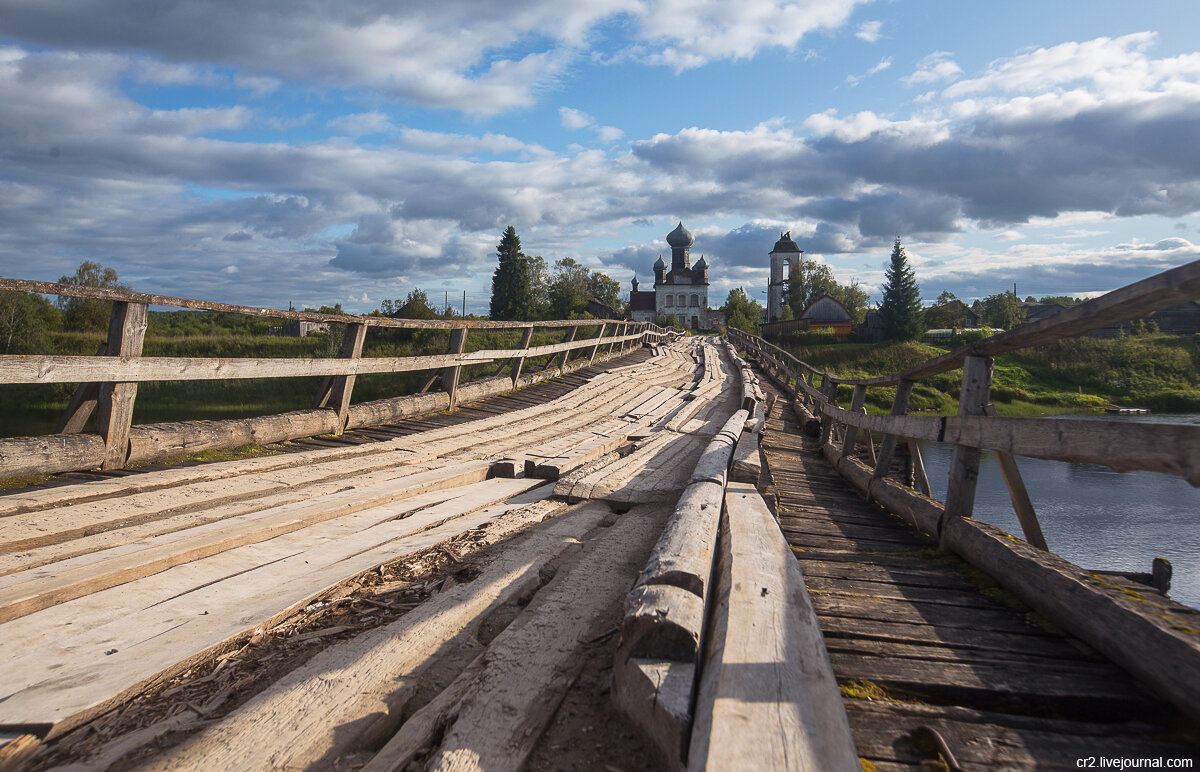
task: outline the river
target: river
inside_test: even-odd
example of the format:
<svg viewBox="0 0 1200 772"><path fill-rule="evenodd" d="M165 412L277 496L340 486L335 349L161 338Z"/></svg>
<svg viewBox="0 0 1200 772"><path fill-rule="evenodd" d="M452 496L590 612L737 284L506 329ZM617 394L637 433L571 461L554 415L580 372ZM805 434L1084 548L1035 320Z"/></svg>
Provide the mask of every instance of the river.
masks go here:
<svg viewBox="0 0 1200 772"><path fill-rule="evenodd" d="M1050 550L1087 569L1149 572L1153 557L1164 557L1173 564L1173 576L1170 595L1181 602L1200 609L1200 491L1179 477L1151 472L1118 473L1099 465L1066 463L1018 457L1020 469ZM976 493L975 517L1019 536L1022 532L994 457L985 450ZM922 453L934 497L945 500L951 445L921 442ZM1200 415L1103 416L1104 420L1200 424ZM1085 420L1091 417L1065 416Z"/></svg>

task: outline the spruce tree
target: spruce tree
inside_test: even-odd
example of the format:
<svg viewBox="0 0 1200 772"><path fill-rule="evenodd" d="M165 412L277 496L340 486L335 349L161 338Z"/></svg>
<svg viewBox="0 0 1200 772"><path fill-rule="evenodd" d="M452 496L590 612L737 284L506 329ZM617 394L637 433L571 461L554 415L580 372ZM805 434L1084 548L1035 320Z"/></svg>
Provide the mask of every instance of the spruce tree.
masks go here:
<svg viewBox="0 0 1200 772"><path fill-rule="evenodd" d="M880 310L880 319L886 338L890 340L914 340L924 332L924 318L919 287L915 279L915 274L908 265L907 258L899 236L895 241L890 263L885 273L886 281L883 290L883 300Z"/></svg>
<svg viewBox="0 0 1200 772"><path fill-rule="evenodd" d="M532 319L533 309L530 262L529 258L521 252L521 244L513 226L508 226L499 242L497 250L498 264L493 277L490 315L493 320L512 321L528 321Z"/></svg>

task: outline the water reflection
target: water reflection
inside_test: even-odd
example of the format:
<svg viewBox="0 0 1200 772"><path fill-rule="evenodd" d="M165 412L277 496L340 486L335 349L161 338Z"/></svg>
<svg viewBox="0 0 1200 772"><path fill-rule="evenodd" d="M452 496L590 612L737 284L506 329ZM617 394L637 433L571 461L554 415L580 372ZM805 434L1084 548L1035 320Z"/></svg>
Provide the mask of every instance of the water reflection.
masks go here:
<svg viewBox="0 0 1200 772"><path fill-rule="evenodd" d="M1050 549L1084 568L1148 572L1154 556L1169 559L1174 567L1171 596L1180 601L1200 609L1200 491L1178 477L1150 472L1119 473L1097 464L1074 464L1019 457L1018 462ZM984 451L976 496L975 517L1018 535L1022 533L995 460ZM951 446L922 441L921 447L934 496L945 499ZM1109 420L1134 420L1200 424L1200 415L1105 417Z"/></svg>

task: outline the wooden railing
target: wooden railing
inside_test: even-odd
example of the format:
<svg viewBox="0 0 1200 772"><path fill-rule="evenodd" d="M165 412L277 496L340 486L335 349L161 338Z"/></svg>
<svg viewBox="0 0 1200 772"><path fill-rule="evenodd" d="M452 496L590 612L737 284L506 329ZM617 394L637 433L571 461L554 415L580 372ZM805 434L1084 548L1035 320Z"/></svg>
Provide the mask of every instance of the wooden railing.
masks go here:
<svg viewBox="0 0 1200 772"><path fill-rule="evenodd" d="M131 463L152 461L210 449L221 449L326 434L339 435L351 428L378 424L408 415L454 409L461 402L498 394L626 351L632 345L661 342L678 335L652 324L596 319L525 322L457 320L419 320L270 309L108 289L14 279L0 278L0 289L114 302L107 339L95 356L0 355L0 384L80 383L53 436L0 440L0 478L90 469L120 469ZM142 355L150 304L296 321L344 324L344 336L336 359L152 357ZM131 420L139 382L276 378L323 375L311 410L247 419L134 427ZM449 349L439 356L365 357L361 355L368 328L450 330ZM432 371L418 394L351 405L355 377L363 374ZM470 330L522 330L516 349L465 350ZM460 384L462 367L502 360L493 377ZM526 359L561 354L554 366L533 376L521 375ZM531 346L534 329L566 329L562 342ZM95 434L80 434L95 411ZM586 356L571 362L571 353L586 349ZM440 378L443 391L427 393ZM595 332L579 338L581 328Z"/></svg>
<svg viewBox="0 0 1200 772"><path fill-rule="evenodd" d="M728 337L793 396L793 406L820 440L823 455L863 494L938 539L939 544L986 571L1026 603L1084 639L1145 680L1192 715L1200 714L1200 613L1166 599L1132 601L1106 582L1103 573L1083 570L1050 553L1014 456L1106 465L1116 471L1147 470L1176 475L1200 487L1200 426L1157 423L1089 421L1047 418L1000 418L990 404L993 356L1078 335L1200 297L1200 260L1117 290L1044 319L968 345L900 373L865 379L842 378L814 367L758 337L730 328ZM995 454L1028 543L972 519L981 454L986 448ZM953 445L945 502L932 499L916 442L909 442L918 490L887 477L901 440L930 440ZM958 412L955 416L907 416L912 387L924 378L961 368L963 372ZM868 415L864 407L868 387L896 387L889 416ZM839 405L838 386L853 386L848 408ZM1153 572L1169 572L1168 565L1157 560ZM853 455L862 443L867 464ZM877 448L870 432L884 435ZM1151 579L1164 587L1166 576Z"/></svg>

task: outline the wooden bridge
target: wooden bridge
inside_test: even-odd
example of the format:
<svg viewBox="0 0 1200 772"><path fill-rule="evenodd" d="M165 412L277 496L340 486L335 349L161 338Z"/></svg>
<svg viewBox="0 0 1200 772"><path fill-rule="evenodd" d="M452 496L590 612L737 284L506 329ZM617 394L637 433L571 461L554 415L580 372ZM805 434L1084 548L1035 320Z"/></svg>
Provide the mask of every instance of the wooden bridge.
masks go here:
<svg viewBox="0 0 1200 772"><path fill-rule="evenodd" d="M759 339L731 329L727 339L683 337L649 325L599 320L527 323L429 321L309 314L9 279L0 289L108 299L115 302L107 341L96 356L2 356L0 383L80 383L55 435L0 440L0 478L50 474L48 481L0 494L0 769L918 769L1077 768L1143 758L1192 761L1200 750L1200 612L1170 600L1166 564L1136 578L1077 567L1047 551L1015 455L1157 471L1200 483L1200 426L996 418L989 405L991 356L1123 321L1200 295L1200 263L1192 263L890 377L854 381L817 371ZM323 359L215 359L141 356L150 304L346 325L339 357ZM141 381L320 376L313 409L249 419L133 425L133 407ZM1024 529L1023 541L970 518L982 449L996 454ZM449 329L447 353L412 357L363 356L370 328ZM959 416L906 416L911 389L924 377L963 369ZM353 403L357 374L428 371L419 393ZM931 499L918 447L910 438L954 446L947 501ZM892 416L869 416L862 409L868 388L895 389ZM264 452L208 463L185 460L194 453L253 445ZM472 329L511 334L515 348L472 348Z"/></svg>

